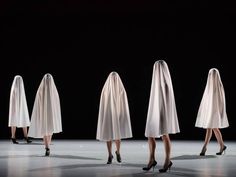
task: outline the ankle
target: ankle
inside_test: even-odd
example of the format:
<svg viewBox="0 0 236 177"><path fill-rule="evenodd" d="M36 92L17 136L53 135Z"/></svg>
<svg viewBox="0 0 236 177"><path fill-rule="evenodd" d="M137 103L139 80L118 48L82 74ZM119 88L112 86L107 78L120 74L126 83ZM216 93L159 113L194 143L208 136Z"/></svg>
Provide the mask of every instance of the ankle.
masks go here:
<svg viewBox="0 0 236 177"><path fill-rule="evenodd" d="M155 161L155 158L153 157L151 157L149 161Z"/></svg>
<svg viewBox="0 0 236 177"><path fill-rule="evenodd" d="M202 149L202 152L205 152L207 149L205 145Z"/></svg>
<svg viewBox="0 0 236 177"><path fill-rule="evenodd" d="M150 159L148 164L153 164L155 161L155 159L151 158L153 159Z"/></svg>
<svg viewBox="0 0 236 177"><path fill-rule="evenodd" d="M220 146L221 151L222 150L226 147L225 146L224 144Z"/></svg>
<svg viewBox="0 0 236 177"><path fill-rule="evenodd" d="M168 160L165 160L164 167L167 167L170 163L171 162L169 158Z"/></svg>

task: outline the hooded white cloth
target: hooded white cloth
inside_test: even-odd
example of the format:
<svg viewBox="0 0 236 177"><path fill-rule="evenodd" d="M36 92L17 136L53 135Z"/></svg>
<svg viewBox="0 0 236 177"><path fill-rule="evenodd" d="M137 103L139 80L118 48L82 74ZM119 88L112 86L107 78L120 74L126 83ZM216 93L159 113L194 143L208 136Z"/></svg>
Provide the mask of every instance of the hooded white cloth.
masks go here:
<svg viewBox="0 0 236 177"><path fill-rule="evenodd" d="M30 123L28 110L26 98L25 93L23 80L21 76L17 75L14 78L11 89L10 95L9 114L9 119L8 126L10 127L14 126L19 127L26 127L30 126Z"/></svg>
<svg viewBox="0 0 236 177"><path fill-rule="evenodd" d="M195 125L196 127L207 128L225 128L229 126L228 120L226 112L226 106L224 88L222 83L221 80L219 72L216 68L213 68L209 70L207 82L203 96L201 102L198 112L198 113Z"/></svg>
<svg viewBox="0 0 236 177"><path fill-rule="evenodd" d="M99 113L98 117L97 132L96 139L103 141L117 140L127 138L131 138L132 134L129 109L127 96L122 82L117 72L111 72L108 77L102 90L100 101Z"/></svg>
<svg viewBox="0 0 236 177"><path fill-rule="evenodd" d="M53 133L57 133L62 132L61 116L61 112L59 96L53 78L51 74L45 74L38 89L35 99L31 119L31 127L30 125L28 136L31 137L37 138L41 138L44 136L52 135Z"/></svg>
<svg viewBox="0 0 236 177"><path fill-rule="evenodd" d="M147 137L160 137L163 135L170 134L174 134L180 132L179 127L176 108L174 95L171 78L168 67L165 61L161 60L157 61L156 61L153 67L152 83L151 88L149 103L147 118L146 124L145 135Z"/></svg>

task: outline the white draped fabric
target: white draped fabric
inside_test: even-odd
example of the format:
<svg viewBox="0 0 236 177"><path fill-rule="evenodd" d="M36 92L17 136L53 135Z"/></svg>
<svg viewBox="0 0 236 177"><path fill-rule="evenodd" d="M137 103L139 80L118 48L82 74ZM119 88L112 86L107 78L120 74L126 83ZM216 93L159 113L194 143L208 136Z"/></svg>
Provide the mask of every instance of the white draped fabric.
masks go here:
<svg viewBox="0 0 236 177"><path fill-rule="evenodd" d="M209 70L207 82L203 96L200 104L195 125L196 127L207 128L224 128L229 126L226 110L225 94L223 85L220 76L219 71L215 68L213 68Z"/></svg>
<svg viewBox="0 0 236 177"><path fill-rule="evenodd" d="M117 140L126 138L130 138L132 137L132 133L130 119L130 115L129 110L128 101L125 89L121 80L117 72L111 72L108 77L102 90L100 101L98 120L97 128L97 132L96 139L103 141Z"/></svg>
<svg viewBox="0 0 236 177"><path fill-rule="evenodd" d="M156 61L153 67L153 71L151 89L149 103L147 118L146 123L145 136L148 137L160 137L163 135L170 134L174 134L180 132L176 108L174 95L171 78L168 67L165 61L161 60L157 61Z"/></svg>
<svg viewBox="0 0 236 177"><path fill-rule="evenodd" d="M52 135L53 133L57 133L62 132L61 115L60 101L57 89L54 82L53 78L51 74L45 74L37 91L33 108L31 119L31 127L30 125L28 136L31 137L37 138L41 138L44 136Z"/></svg>
<svg viewBox="0 0 236 177"><path fill-rule="evenodd" d="M30 126L30 123L28 110L26 98L25 93L24 85L22 77L18 75L17 74L14 78L12 85L10 94L9 111L9 119L8 126L11 127L13 126L18 127L26 127Z"/></svg>

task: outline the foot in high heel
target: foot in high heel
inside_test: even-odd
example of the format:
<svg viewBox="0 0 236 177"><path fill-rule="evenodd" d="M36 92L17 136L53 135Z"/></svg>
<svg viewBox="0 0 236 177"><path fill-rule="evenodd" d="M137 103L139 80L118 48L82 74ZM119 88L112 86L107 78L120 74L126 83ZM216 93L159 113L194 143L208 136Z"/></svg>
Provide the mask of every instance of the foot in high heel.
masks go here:
<svg viewBox="0 0 236 177"><path fill-rule="evenodd" d="M27 143L31 143L32 142L28 137L24 137L24 139Z"/></svg>
<svg viewBox="0 0 236 177"><path fill-rule="evenodd" d="M119 153L118 154L116 150L115 155L116 153L116 158L119 163L121 163L121 157Z"/></svg>
<svg viewBox="0 0 236 177"><path fill-rule="evenodd" d="M19 144L20 143L16 141L16 138L11 138L11 139L14 145L15 144Z"/></svg>
<svg viewBox="0 0 236 177"><path fill-rule="evenodd" d="M221 151L216 153L216 155L222 155L222 153L225 153L227 146L224 145L223 149Z"/></svg>
<svg viewBox="0 0 236 177"><path fill-rule="evenodd" d="M158 163L154 160L153 162L148 164L148 166L144 167L143 168L144 171L149 171L152 167L154 172L154 168L157 164Z"/></svg>
<svg viewBox="0 0 236 177"><path fill-rule="evenodd" d="M107 164L111 164L112 163L113 155L109 156L108 159Z"/></svg>
<svg viewBox="0 0 236 177"><path fill-rule="evenodd" d="M166 172L169 168L170 171L170 169L173 164L171 161L170 161L168 165L162 169L159 169L159 172L162 173Z"/></svg>
<svg viewBox="0 0 236 177"><path fill-rule="evenodd" d="M45 148L46 152L45 150L45 156L49 156L50 154L50 149L49 148Z"/></svg>
<svg viewBox="0 0 236 177"><path fill-rule="evenodd" d="M205 156L205 153L207 149L205 148L204 147L199 155L201 156Z"/></svg>

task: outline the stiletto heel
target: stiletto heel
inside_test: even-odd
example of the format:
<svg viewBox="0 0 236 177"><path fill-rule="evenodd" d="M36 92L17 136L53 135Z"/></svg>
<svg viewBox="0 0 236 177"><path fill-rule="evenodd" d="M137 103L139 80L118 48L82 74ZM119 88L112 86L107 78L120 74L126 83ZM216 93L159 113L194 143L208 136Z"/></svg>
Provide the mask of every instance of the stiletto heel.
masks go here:
<svg viewBox="0 0 236 177"><path fill-rule="evenodd" d="M14 145L15 144L19 144L20 143L16 141L16 138L11 138L11 139Z"/></svg>
<svg viewBox="0 0 236 177"><path fill-rule="evenodd" d="M108 157L108 159L107 164L111 164L112 162L113 156L114 155Z"/></svg>
<svg viewBox="0 0 236 177"><path fill-rule="evenodd" d="M170 169L173 164L170 160L170 162L167 167L162 168L164 169L159 169L159 170L160 173L164 173L165 172L169 169L170 172Z"/></svg>
<svg viewBox="0 0 236 177"><path fill-rule="evenodd" d="M154 172L154 169L157 164L158 163L154 160L151 164L145 167L143 167L144 172L145 171L149 171L152 167Z"/></svg>
<svg viewBox="0 0 236 177"><path fill-rule="evenodd" d="M115 151L117 161L120 163L121 163L121 158L120 154L117 153L117 151Z"/></svg>
<svg viewBox="0 0 236 177"><path fill-rule="evenodd" d="M198 155L202 156L205 156L205 153L207 149L205 148L206 149L202 149L201 153Z"/></svg>
<svg viewBox="0 0 236 177"><path fill-rule="evenodd" d="M24 139L27 143L31 143L32 142L28 137L24 137Z"/></svg>
<svg viewBox="0 0 236 177"><path fill-rule="evenodd" d="M222 155L222 153L225 153L227 146L224 145L223 149L221 151L216 153L216 155Z"/></svg>
<svg viewBox="0 0 236 177"><path fill-rule="evenodd" d="M50 149L49 148L45 148L46 152L45 151L45 156L49 156L50 154Z"/></svg>

